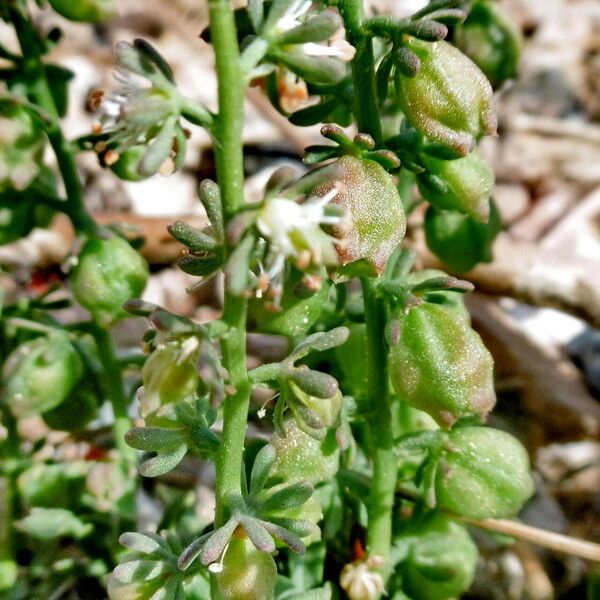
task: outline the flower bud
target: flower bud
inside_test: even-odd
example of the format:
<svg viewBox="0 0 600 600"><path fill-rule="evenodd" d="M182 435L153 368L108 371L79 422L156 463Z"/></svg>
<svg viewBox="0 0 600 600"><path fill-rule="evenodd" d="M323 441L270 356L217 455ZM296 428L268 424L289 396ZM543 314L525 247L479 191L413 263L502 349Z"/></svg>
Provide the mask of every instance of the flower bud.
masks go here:
<svg viewBox="0 0 600 600"><path fill-rule="evenodd" d="M222 600L272 600L274 596L275 583L277 578L277 569L274 559L270 554L257 550L248 539L240 539L234 534L223 557L220 571L214 575L218 591Z"/></svg>
<svg viewBox="0 0 600 600"><path fill-rule="evenodd" d="M368 560L366 561L358 561L345 565L340 575L340 585L345 592L350 600L377 600L385 592L384 581L382 575L371 567Z"/></svg>
<svg viewBox="0 0 600 600"><path fill-rule="evenodd" d="M336 443L327 437L322 441L315 439L300 429L293 418L284 420L283 432L275 432L271 442L276 451L276 461L271 473L273 477L281 479L286 482L300 481L314 484L331 479L337 473L339 462L339 450Z"/></svg>
<svg viewBox="0 0 600 600"><path fill-rule="evenodd" d="M445 301L443 305L448 309L456 313L456 315L464 319L467 324L470 324L470 315L464 303L464 294L460 292L447 290L435 291L435 295L443 297ZM411 285L416 285L433 278L447 276L447 274L438 269L424 269L410 273L407 279L407 283Z"/></svg>
<svg viewBox="0 0 600 600"><path fill-rule="evenodd" d="M477 0L473 5L467 19L454 29L453 43L472 60L483 72L490 81L495 89L507 80L516 77L522 44L521 33L516 25L505 12L498 2L487 0Z"/></svg>
<svg viewBox="0 0 600 600"><path fill-rule="evenodd" d="M47 336L40 337L19 346L7 359L2 377L4 390L3 397L14 415L19 418L26 417L42 413L52 409L62 403L69 395L82 374L83 368L79 355L70 342L67 334L58 331Z"/></svg>
<svg viewBox="0 0 600 600"><path fill-rule="evenodd" d="M469 216L457 211L439 210L432 206L427 211L424 223L424 229L428 247L440 260L453 270L460 273L468 272L481 262L492 262L492 245L495 238L502 228L500 216L493 201L490 201L490 215L487 223L481 223Z"/></svg>
<svg viewBox="0 0 600 600"><path fill-rule="evenodd" d="M449 433L448 442L440 460L435 487L438 506L445 508L457 514L477 519L514 517L534 491L534 485L530 473L529 459L525 449L516 438L506 432L478 426L457 428Z"/></svg>
<svg viewBox="0 0 600 600"><path fill-rule="evenodd" d="M477 548L465 527L441 514L429 513L417 517L404 528L396 540L409 545L407 557L398 570L402 575L403 590L410 596L424 600L447 600L460 597L470 586L473 580L478 556Z"/></svg>
<svg viewBox="0 0 600 600"><path fill-rule="evenodd" d="M406 228L406 218L402 202L392 177L375 161L348 156L343 156L334 162L308 175L307 180L317 178L320 182L312 193L318 196L325 195L337 186L338 191L331 203L344 209L345 217L343 223L332 226L333 235L341 241L336 247L339 259L342 265L363 259L370 263L378 273L382 273L392 252L398 247L404 236Z"/></svg>
<svg viewBox="0 0 600 600"><path fill-rule="evenodd" d="M13 105L8 105L0 107L0 193L9 188L23 190L28 187L34 178L38 175L40 167L44 142L43 131L38 121L24 108Z"/></svg>
<svg viewBox="0 0 600 600"><path fill-rule="evenodd" d="M425 155L423 159L423 165L426 169L426 173L417 176L420 194L438 209L457 210L470 216L474 219L481 222L487 222L490 214L490 199L495 179L493 171L484 159L475 153L471 153L464 157L453 160L443 160Z"/></svg>
<svg viewBox="0 0 600 600"><path fill-rule="evenodd" d="M164 405L180 402L193 395L199 383L198 362L200 346L197 337L189 337L186 341L175 340L160 344L152 353L146 361L142 371L144 388L140 403L140 416L144 418L160 409Z"/></svg>
<svg viewBox="0 0 600 600"><path fill-rule="evenodd" d="M469 416L485 417L496 403L493 378L493 360L478 334L459 316L453 311L438 304L423 303L410 309L407 314L399 315L397 343L390 345L390 376L396 393L411 406L429 413L441 427L450 428L458 418Z"/></svg>
<svg viewBox="0 0 600 600"><path fill-rule="evenodd" d="M310 395L301 389L294 382L290 381L289 384L294 396L293 401L290 401L290 406L297 421L304 425L303 429L308 433L313 429L317 430L313 436L317 439L322 439L326 433L325 429L339 426L343 399L341 392L338 389L331 397L325 398L317 397Z"/></svg>
<svg viewBox="0 0 600 600"><path fill-rule="evenodd" d="M127 241L120 237L114 236L108 239L93 237L86 242L79 256L77 264L70 275L71 287L74 295L78 302L91 313L93 318L100 326L107 327L127 315L122 306L126 300L139 297L145 287L149 274L147 264L137 251L133 249Z"/></svg>
<svg viewBox="0 0 600 600"><path fill-rule="evenodd" d="M116 16L116 4L115 0L49 0L49 3L54 10L66 18L73 21L93 23L104 23Z"/></svg>
<svg viewBox="0 0 600 600"><path fill-rule="evenodd" d="M408 47L420 57L421 67L416 77L409 77L397 70L398 97L401 109L413 126L431 140L440 142L452 148L458 155L466 156L478 139L485 135L496 135L497 121L493 105L492 88L485 76L471 60L449 43L442 41L432 43L411 39Z"/></svg>

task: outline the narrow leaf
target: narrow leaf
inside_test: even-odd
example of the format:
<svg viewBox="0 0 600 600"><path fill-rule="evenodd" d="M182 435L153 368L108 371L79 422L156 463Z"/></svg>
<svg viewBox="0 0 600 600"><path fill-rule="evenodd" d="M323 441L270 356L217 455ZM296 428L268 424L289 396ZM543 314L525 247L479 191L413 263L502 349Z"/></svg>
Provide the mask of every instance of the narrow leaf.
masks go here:
<svg viewBox="0 0 600 600"><path fill-rule="evenodd" d="M155 457L148 460L143 463L140 468L140 473L146 477L156 477L165 473L171 470L179 464L184 457L187 451L187 445L182 445L177 449L167 454L159 454Z"/></svg>
<svg viewBox="0 0 600 600"><path fill-rule="evenodd" d="M201 551L200 556L201 563L206 566L218 560L228 543L239 522L237 518L232 517L222 527L218 529L209 537Z"/></svg>

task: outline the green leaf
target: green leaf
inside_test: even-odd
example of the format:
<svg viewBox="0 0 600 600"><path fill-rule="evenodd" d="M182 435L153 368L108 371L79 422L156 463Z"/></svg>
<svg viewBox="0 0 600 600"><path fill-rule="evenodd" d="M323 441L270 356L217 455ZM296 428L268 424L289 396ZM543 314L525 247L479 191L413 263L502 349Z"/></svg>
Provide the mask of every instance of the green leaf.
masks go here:
<svg viewBox="0 0 600 600"><path fill-rule="evenodd" d="M171 470L179 464L184 457L187 451L187 445L182 445L171 452L158 454L157 456L146 461L140 466L140 473L145 477L156 477L165 473Z"/></svg>
<svg viewBox="0 0 600 600"><path fill-rule="evenodd" d="M219 186L213 181L209 179L205 179L201 183L198 190L199 198L205 209L211 224L218 236L218 241L223 241L224 237L224 227L222 210L220 192Z"/></svg>
<svg viewBox="0 0 600 600"><path fill-rule="evenodd" d="M275 542L273 538L258 519L246 516L242 516L240 519L241 524L252 543L257 549L263 552L271 553L275 552L276 548Z"/></svg>
<svg viewBox="0 0 600 600"><path fill-rule="evenodd" d="M205 257L186 256L178 260L177 264L182 271L189 274L197 276L207 276L211 275L220 268L222 261L220 257L211 254Z"/></svg>
<svg viewBox="0 0 600 600"><path fill-rule="evenodd" d="M294 382L300 389L310 396L325 399L329 399L337 392L339 388L337 380L329 374L309 369L304 366L294 369L287 372L288 378Z"/></svg>
<svg viewBox="0 0 600 600"><path fill-rule="evenodd" d="M125 441L129 446L138 450L147 451L159 451L163 452L176 450L181 447L182 443L185 439L184 430L180 428L175 429L156 427L136 427L127 432L125 436Z"/></svg>
<svg viewBox="0 0 600 600"><path fill-rule="evenodd" d="M173 146L173 142L175 135L176 116L170 116L165 122L160 131L148 148L146 152L140 161L138 168L141 175L146 176L150 176L156 174L170 155Z"/></svg>
<svg viewBox="0 0 600 600"><path fill-rule="evenodd" d="M224 550L232 535L239 523L238 519L232 517L221 527L212 534L205 543L200 554L201 563L206 566L218 560Z"/></svg>
<svg viewBox="0 0 600 600"><path fill-rule="evenodd" d="M235 296L241 296L246 291L248 284L250 257L254 247L255 239L253 235L246 235L230 256L229 260L225 268L225 274L226 280L230 293Z"/></svg>
<svg viewBox="0 0 600 600"><path fill-rule="evenodd" d="M320 42L328 39L336 33L342 26L341 18L335 13L327 11L320 13L297 26L280 34L277 39L277 42L282 45L289 44L301 44L309 42Z"/></svg>
<svg viewBox="0 0 600 600"><path fill-rule="evenodd" d="M258 34L261 30L264 20L264 0L248 0L247 11L251 22L255 32Z"/></svg>
<svg viewBox="0 0 600 600"><path fill-rule="evenodd" d="M178 220L168 226L169 233L178 241L190 249L195 252L209 251L213 250L217 247L217 243L213 237L190 225L180 220Z"/></svg>
<svg viewBox="0 0 600 600"><path fill-rule="evenodd" d="M261 502L261 508L263 513L267 513L273 511L282 511L290 508L294 508L303 504L312 496L314 489L311 484L303 482L288 484L278 489L269 495L266 499Z"/></svg>
<svg viewBox="0 0 600 600"><path fill-rule="evenodd" d="M15 527L21 531L35 538L43 540L50 540L63 537L71 537L77 539L82 539L91 533L93 529L93 525L83 522L69 510L56 508L51 509L41 508L33 508L28 516L20 520L15 522Z"/></svg>
<svg viewBox="0 0 600 600"><path fill-rule="evenodd" d="M268 478L271 469L276 459L276 453L274 447L268 443L256 455L252 468L250 479L250 495L257 495L263 488Z"/></svg>
<svg viewBox="0 0 600 600"><path fill-rule="evenodd" d="M349 338L349 331L347 327L340 326L327 332L319 332L308 336L299 344L294 349L289 356L289 360L296 361L305 356L312 351L325 351L341 345Z"/></svg>

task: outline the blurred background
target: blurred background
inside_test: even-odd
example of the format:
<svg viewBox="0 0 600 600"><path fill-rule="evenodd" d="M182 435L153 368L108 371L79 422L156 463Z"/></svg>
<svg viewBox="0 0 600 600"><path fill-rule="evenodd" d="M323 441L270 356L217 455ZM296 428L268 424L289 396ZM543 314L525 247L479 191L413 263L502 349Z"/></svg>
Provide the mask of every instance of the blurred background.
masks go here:
<svg viewBox="0 0 600 600"><path fill-rule="evenodd" d="M600 166L600 0L500 0L523 32L524 48L518 78L496 92L500 137L484 139L480 149L496 171L495 197L506 227L495 243L493 263L481 265L464 277L478 286L467 300L474 322L495 357L499 401L491 422L517 435L528 448L534 466L538 492L521 517L530 524L600 543ZM43 28L60 27L64 36L51 59L75 72L65 130L70 139L88 133L94 119L86 101L91 90L114 87L112 48L116 42L142 36L152 41L171 65L182 92L215 107L215 86L212 49L198 37L207 24L202 0L121 0L119 18L106 27L73 24L48 11L39 15ZM196 280L173 266L182 251L166 232L166 225L177 217L201 226L205 219L195 191L199 181L215 174L209 136L197 128L192 133L184 169L168 178L159 176L137 183L123 182L101 168L93 151L79 156L89 206L101 222L124 221L146 239L143 251L154 271L145 298L203 321L220 309L218 282L187 291ZM584 599L586 580L594 575L594 565L519 542L506 549L484 538L483 559L470 597L485 600L517 600ZM284 162L302 170L302 148L320 140L319 128L295 128L273 109L257 87L248 93L245 135L248 199L257 199L270 173ZM0 245L0 263L15 268L16 278L0 274L0 285L9 295L20 287L43 287L63 274L61 268L74 240L66 219L56 218L48 230L34 229L24 240ZM439 266L426 250L420 227L422 213L414 211L410 239L423 266ZM370 10L408 15L424 3L411 0L371 0ZM138 345L145 326L141 320L126 320L116 331L122 349ZM14 44L9 28L0 26L0 40L9 47ZM201 480L191 480L201 499L208 493ZM32 421L28 436L39 437L41 424ZM256 339L256 352L272 351Z"/></svg>

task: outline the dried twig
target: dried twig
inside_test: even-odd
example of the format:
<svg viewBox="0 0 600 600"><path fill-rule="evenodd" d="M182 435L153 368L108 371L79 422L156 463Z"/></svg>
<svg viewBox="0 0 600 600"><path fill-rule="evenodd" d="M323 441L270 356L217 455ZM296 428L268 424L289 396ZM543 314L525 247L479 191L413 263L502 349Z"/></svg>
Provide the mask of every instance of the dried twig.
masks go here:
<svg viewBox="0 0 600 600"><path fill-rule="evenodd" d="M600 545L561 534L541 529L515 521L503 519L490 519L478 520L461 517L464 522L486 530L500 533L528 541L551 549L556 551L565 553L588 560L600 562Z"/></svg>

